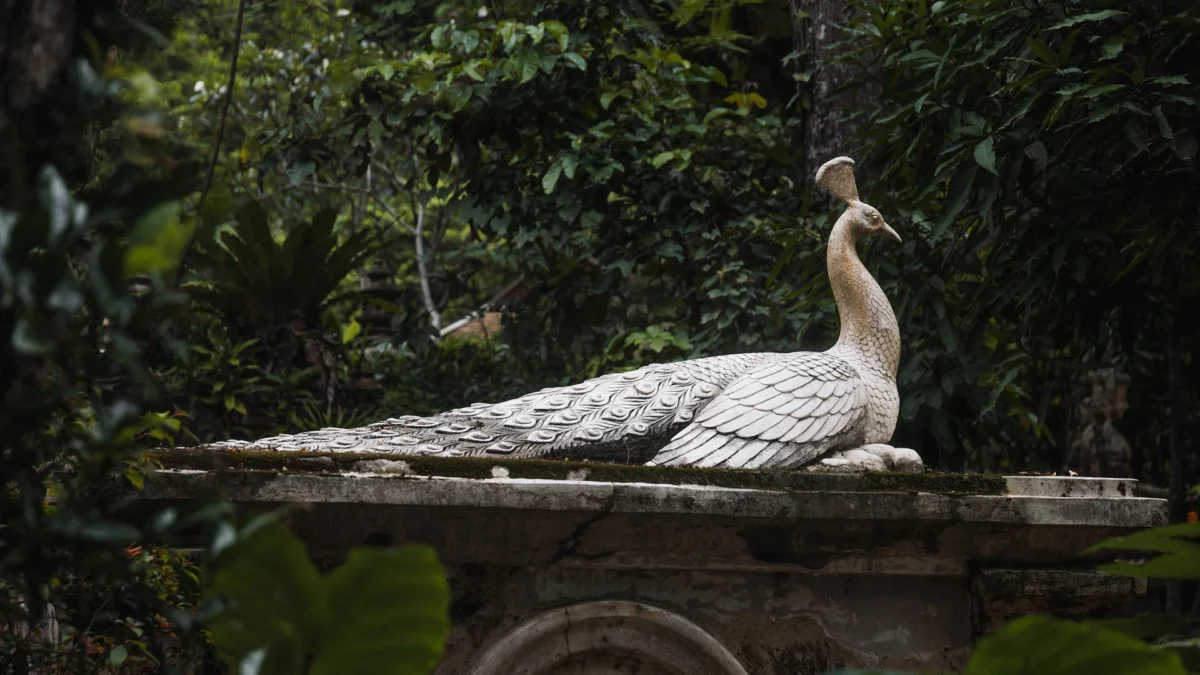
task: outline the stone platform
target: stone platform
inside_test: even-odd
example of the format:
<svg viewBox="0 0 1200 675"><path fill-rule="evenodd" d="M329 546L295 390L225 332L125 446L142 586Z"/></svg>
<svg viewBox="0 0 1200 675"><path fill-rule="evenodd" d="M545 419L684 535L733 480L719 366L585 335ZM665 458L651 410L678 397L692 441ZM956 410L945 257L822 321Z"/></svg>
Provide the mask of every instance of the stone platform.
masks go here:
<svg viewBox="0 0 1200 675"><path fill-rule="evenodd" d="M298 501L312 506L293 515L291 525L319 563L336 564L353 546L419 542L435 546L451 577L453 631L437 675L593 675L636 672L642 675L807 675L847 666L943 671L962 667L976 638L1013 617L1042 610L1068 616L1097 616L1136 609L1145 593L1144 582L1099 574L1080 552L1105 538L1166 523L1165 500L1137 497L1135 480L906 474L829 474L679 469L526 460L442 459L344 454L196 451L163 452L164 469L144 489L149 500L177 500L221 494L250 511Z"/></svg>

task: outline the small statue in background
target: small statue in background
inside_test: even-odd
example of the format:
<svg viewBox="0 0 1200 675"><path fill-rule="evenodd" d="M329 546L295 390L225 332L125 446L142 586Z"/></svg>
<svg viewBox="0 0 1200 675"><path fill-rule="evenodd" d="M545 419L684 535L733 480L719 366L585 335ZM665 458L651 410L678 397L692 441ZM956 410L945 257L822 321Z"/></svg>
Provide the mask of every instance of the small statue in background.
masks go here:
<svg viewBox="0 0 1200 675"><path fill-rule="evenodd" d="M1110 368L1093 371L1088 376L1092 392L1080 400L1076 408L1077 427L1072 431L1070 447L1065 465L1088 477L1133 478L1133 462L1131 446L1113 423L1122 419L1128 407L1127 398L1130 377Z"/></svg>

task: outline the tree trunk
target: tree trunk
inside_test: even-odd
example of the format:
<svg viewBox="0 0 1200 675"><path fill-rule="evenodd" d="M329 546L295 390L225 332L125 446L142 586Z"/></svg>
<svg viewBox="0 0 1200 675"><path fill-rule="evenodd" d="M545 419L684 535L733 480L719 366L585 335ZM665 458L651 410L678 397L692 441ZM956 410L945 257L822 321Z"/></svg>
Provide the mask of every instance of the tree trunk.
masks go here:
<svg viewBox="0 0 1200 675"><path fill-rule="evenodd" d="M0 0L0 207L19 209L23 200L27 199L41 164L63 140L65 133L48 102L55 93L68 58L75 44L75 0Z"/></svg>
<svg viewBox="0 0 1200 675"><path fill-rule="evenodd" d="M854 156L859 151L854 137L858 127L854 122L844 117L855 108L871 99L873 87L862 87L844 91L838 91L860 75L852 64L836 62L838 50L833 44L843 39L842 29L852 18L854 10L846 0L789 0L793 21L794 48L801 56L798 61L802 75L798 86L808 88L799 98L806 109L804 128L806 159L806 173L810 178L821 164L837 156Z"/></svg>
<svg viewBox="0 0 1200 675"><path fill-rule="evenodd" d="M21 111L29 108L44 96L55 81L72 47L74 23L74 0L0 0L0 43L0 131L13 121Z"/></svg>

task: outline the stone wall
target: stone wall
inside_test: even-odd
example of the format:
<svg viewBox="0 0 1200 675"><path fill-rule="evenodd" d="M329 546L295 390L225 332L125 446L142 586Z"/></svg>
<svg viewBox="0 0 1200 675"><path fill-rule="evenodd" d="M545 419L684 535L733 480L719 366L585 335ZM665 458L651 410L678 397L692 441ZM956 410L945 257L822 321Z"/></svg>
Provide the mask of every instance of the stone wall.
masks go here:
<svg viewBox="0 0 1200 675"><path fill-rule="evenodd" d="M146 497L155 501L222 492L246 510L270 509L287 502L309 502L313 508L295 511L290 524L319 562L335 566L353 546L423 542L436 548L451 579L453 631L437 675L554 674L816 675L840 667L895 668L932 672L958 669L966 662L974 639L1016 616L1045 610L1072 616L1100 616L1133 610L1145 592L1144 582L1099 575L1079 552L1106 537L1165 522L1164 501L1137 497L1135 481L1068 478L778 474L718 471L665 471L638 467L606 467L547 462L543 472L570 478L519 478L512 474L535 471L538 463L511 460L479 477L478 463L441 460L437 474L420 473L410 463L368 458L350 465L318 457L283 459L289 466L273 468L259 456L216 453L207 468L192 454L184 467L168 468L146 486ZM744 481L769 488L735 487ZM984 495L961 491L975 485Z"/></svg>

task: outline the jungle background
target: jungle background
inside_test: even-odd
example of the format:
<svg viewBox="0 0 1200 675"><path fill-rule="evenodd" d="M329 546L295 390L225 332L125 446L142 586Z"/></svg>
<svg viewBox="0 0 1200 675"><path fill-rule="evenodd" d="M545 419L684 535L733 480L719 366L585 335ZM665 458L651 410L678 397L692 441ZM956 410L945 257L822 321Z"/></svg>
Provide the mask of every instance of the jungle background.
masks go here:
<svg viewBox="0 0 1200 675"><path fill-rule="evenodd" d="M122 514L121 489L139 489L153 465L149 449L371 422L498 399L659 361L755 350L825 349L837 336L837 319L824 270L824 240L840 209L811 185L815 167L837 154L855 157L860 191L904 237L903 246L868 242L861 251L895 305L904 344L897 444L916 448L933 470L1005 472L1073 470L1085 476L1133 476L1164 490L1180 520L1198 470L1191 444L1196 432L1197 256L1200 9L1182 0L967 1L697 0L394 0L0 0L0 377L4 488L0 559L8 627L54 615L58 642L48 648L36 630L11 631L0 654L19 669L55 663L71 672L192 667L207 660L222 609L197 599L200 587L255 555L297 550L273 524L235 522L219 502L134 523ZM170 546L178 532L200 526L213 544L198 558ZM410 549L403 559L360 561L432 570L437 563Z"/></svg>

